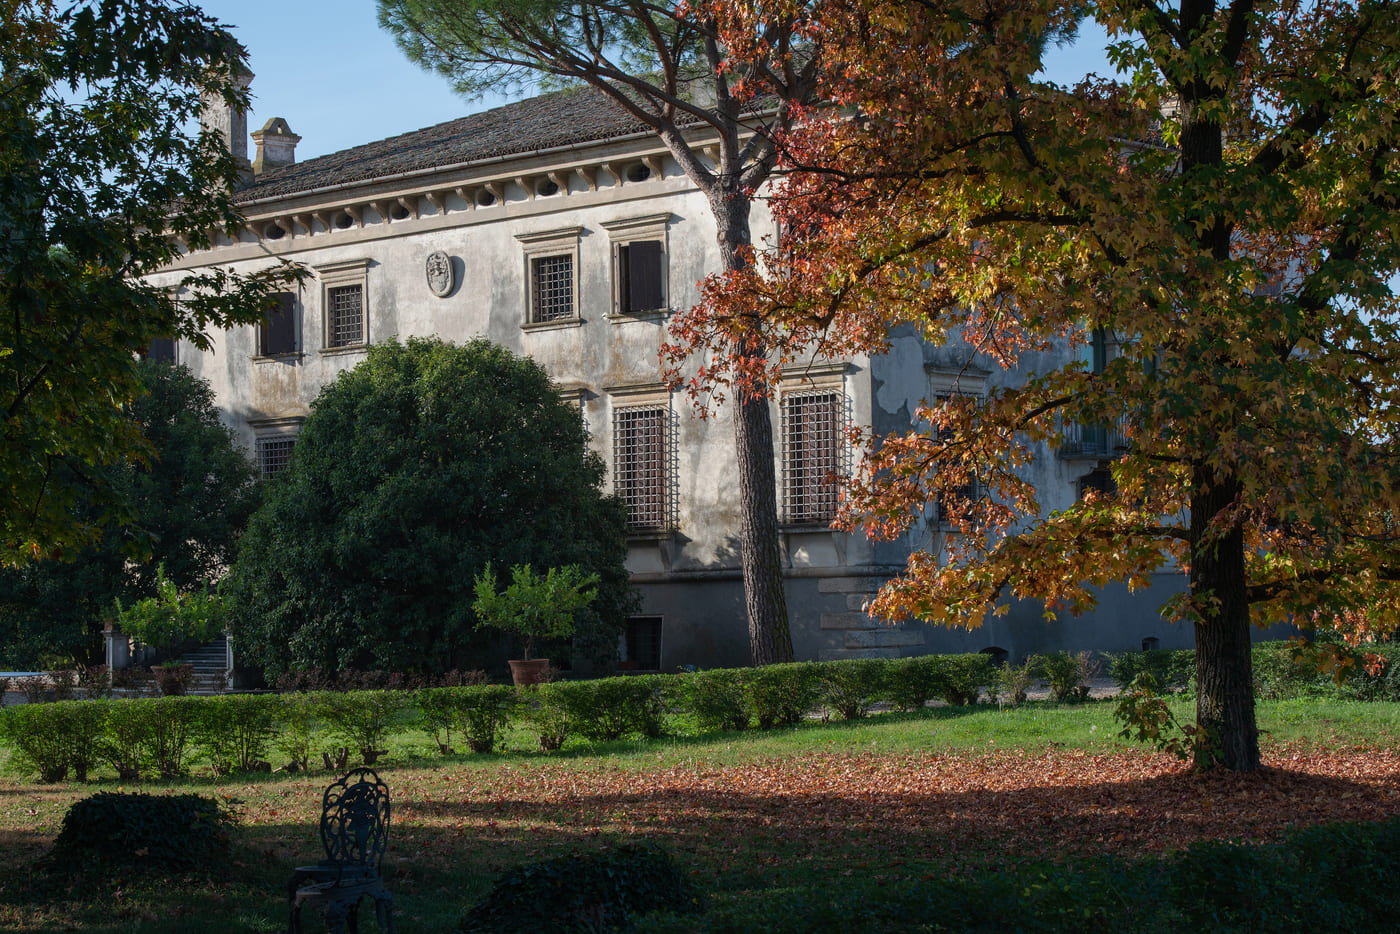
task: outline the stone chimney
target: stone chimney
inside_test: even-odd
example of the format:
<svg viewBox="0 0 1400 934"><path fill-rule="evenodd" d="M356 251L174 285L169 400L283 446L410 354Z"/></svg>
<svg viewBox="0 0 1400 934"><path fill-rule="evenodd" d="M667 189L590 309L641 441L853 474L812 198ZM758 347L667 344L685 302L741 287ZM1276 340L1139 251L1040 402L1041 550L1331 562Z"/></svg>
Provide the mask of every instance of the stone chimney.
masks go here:
<svg viewBox="0 0 1400 934"><path fill-rule="evenodd" d="M241 164L248 165L248 116L246 110L232 108L218 95L206 94L203 98L203 109L201 115L202 127L218 132L223 138L230 152ZM244 70L237 77L239 89L245 90L249 87L254 76L252 72Z"/></svg>
<svg viewBox="0 0 1400 934"><path fill-rule="evenodd" d="M268 170L295 163L295 147L301 137L292 132L286 120L280 117L271 118L260 130L251 133L256 146L256 154L252 164L254 175L259 175Z"/></svg>

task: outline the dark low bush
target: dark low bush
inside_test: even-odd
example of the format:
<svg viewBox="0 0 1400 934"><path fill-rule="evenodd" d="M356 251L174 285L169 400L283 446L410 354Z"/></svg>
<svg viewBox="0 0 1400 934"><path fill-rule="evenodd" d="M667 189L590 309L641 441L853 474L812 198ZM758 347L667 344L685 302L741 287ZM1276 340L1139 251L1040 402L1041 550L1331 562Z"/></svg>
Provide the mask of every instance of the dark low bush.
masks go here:
<svg viewBox="0 0 1400 934"><path fill-rule="evenodd" d="M75 802L65 815L58 835L45 863L54 871L69 872L90 868L110 873L114 870L169 871L177 872L225 870L230 857L235 814L215 800L192 794L160 795L103 792Z"/></svg>
<svg viewBox="0 0 1400 934"><path fill-rule="evenodd" d="M660 910L678 914L691 914L702 909L701 899L669 854L648 845L627 844L606 852L562 857L519 866L504 873L487 896L469 909L461 924L462 934L532 934L543 931L566 932L610 932L630 930L636 917Z"/></svg>

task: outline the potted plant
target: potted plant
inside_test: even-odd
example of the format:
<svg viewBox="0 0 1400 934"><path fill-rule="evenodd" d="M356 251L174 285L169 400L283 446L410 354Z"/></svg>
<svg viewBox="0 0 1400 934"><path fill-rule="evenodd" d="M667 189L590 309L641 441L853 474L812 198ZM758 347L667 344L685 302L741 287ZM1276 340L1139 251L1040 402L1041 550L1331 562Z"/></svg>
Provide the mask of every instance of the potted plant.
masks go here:
<svg viewBox="0 0 1400 934"><path fill-rule="evenodd" d="M156 596L140 599L128 608L115 601L116 626L138 644L161 650L162 657L170 655L188 640L204 642L216 637L224 631L225 617L222 597L203 588L182 593L175 583L167 577L163 565L157 567ZM163 664L150 666L152 673L163 694L184 694L194 671L190 665Z"/></svg>
<svg viewBox="0 0 1400 934"><path fill-rule="evenodd" d="M574 633L576 612L594 600L598 578L596 574L585 574L576 564L550 569L543 576L537 575L530 565L515 565L509 585L498 592L494 570L488 566L474 581L475 601L473 605L478 627L489 627L516 634L522 642L524 658L509 661L514 682L518 685L529 686L543 681L550 660L534 658L532 652L537 641L567 638Z"/></svg>

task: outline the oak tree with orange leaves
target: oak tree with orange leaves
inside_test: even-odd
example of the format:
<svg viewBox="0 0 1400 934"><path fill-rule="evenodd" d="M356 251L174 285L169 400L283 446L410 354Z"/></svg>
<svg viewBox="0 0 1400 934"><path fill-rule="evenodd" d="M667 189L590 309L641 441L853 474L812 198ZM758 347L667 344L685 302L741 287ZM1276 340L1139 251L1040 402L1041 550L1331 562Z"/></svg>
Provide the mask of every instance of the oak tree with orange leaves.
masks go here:
<svg viewBox="0 0 1400 934"><path fill-rule="evenodd" d="M943 501L959 533L911 553L905 573L881 590L872 612L972 628L1016 596L1079 612L1111 581L1142 587L1157 570L1183 569L1190 586L1163 611L1194 626L1197 650L1197 764L1249 772L1260 764L1249 650L1251 624L1347 625L1353 637L1392 631L1400 617L1400 308L1393 289L1400 266L1400 15L1396 0L1216 0L1063 2L1059 0L826 0L809 11L813 37L843 37L826 45L826 108L812 112L786 141L787 178L773 205L789 236L752 267L711 283L701 314L713 322L758 313L777 359L820 346L828 353L880 352L892 328L914 326L934 343L960 339L1009 368L1036 352L1099 338L1112 349L1097 367L1074 361L1030 375L1013 387L924 406L909 433L868 440L860 475L849 487L843 522L891 538L923 523L930 502ZM1068 425L1118 425L1127 448L1110 466L1116 489L1047 515L1024 467L1063 440ZM1071 32L1083 14L1105 27L1119 77L1060 88L1038 75L1045 38ZM791 9L791 2L729 0L722 27L749 37L752 23ZM984 495L959 498L974 477Z"/></svg>

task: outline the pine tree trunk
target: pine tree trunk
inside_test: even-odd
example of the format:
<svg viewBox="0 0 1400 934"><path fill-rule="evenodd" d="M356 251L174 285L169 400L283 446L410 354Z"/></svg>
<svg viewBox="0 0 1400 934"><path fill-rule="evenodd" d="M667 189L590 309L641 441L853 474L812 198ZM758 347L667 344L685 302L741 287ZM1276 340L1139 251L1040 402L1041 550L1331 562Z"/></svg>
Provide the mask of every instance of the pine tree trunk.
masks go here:
<svg viewBox="0 0 1400 934"><path fill-rule="evenodd" d="M1254 706L1249 609L1246 586L1243 532L1238 524L1222 533L1206 534L1211 519L1233 503L1239 491L1238 482L1213 480L1204 468L1198 468L1191 512L1191 555L1190 588L1199 613L1195 626L1197 683L1197 725L1200 730L1194 763L1201 769L1220 767L1236 771L1252 771L1260 767L1258 736Z"/></svg>
<svg viewBox="0 0 1400 934"><path fill-rule="evenodd" d="M755 666L794 661L794 655L786 603L778 530L773 431L767 395L736 392L733 397L735 434L741 516L740 555L752 660ZM713 192L710 199L717 223L717 236L725 272L743 269L748 261L745 249L750 241L749 214L751 202L744 194L727 189ZM760 335L755 334L739 349L742 354L763 358L767 352Z"/></svg>

